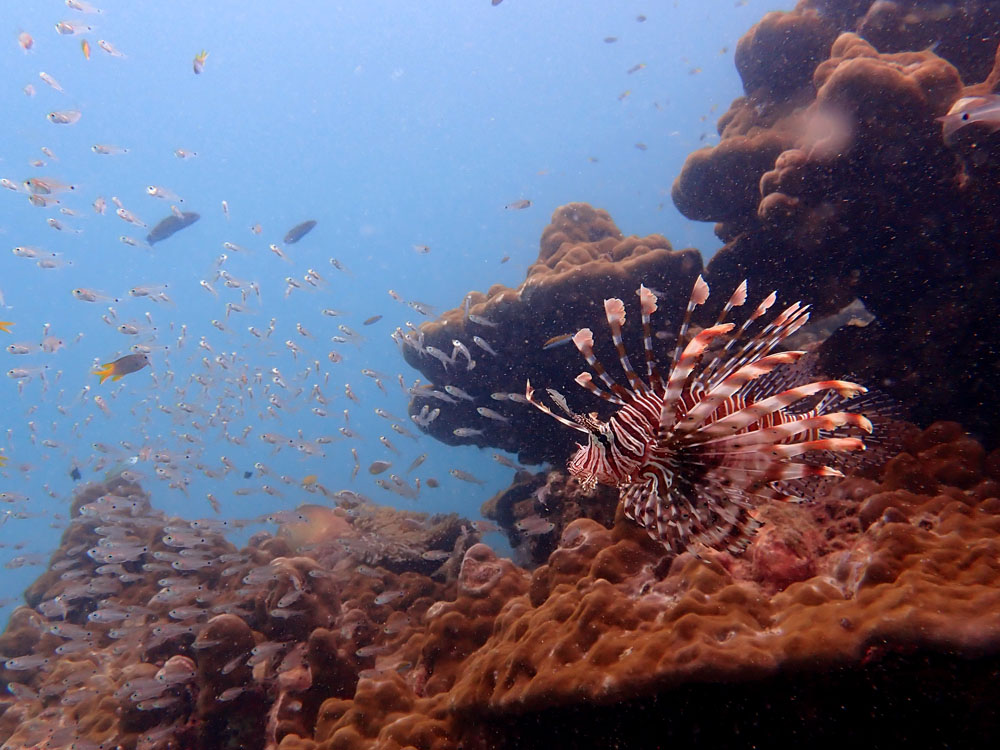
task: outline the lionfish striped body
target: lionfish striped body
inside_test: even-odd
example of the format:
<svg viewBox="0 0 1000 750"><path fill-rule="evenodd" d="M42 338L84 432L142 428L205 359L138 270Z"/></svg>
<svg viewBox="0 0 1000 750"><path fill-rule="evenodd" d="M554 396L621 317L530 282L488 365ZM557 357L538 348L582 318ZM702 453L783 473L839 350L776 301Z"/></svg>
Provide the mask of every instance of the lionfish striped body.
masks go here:
<svg viewBox="0 0 1000 750"><path fill-rule="evenodd" d="M569 462L569 472L591 488L598 483L619 487L624 513L677 554L699 543L715 549L741 553L760 525L754 511L763 499L800 502L802 486L814 477L843 476L839 470L824 463L840 452L865 450L861 438L842 436L845 431L872 433L872 423L860 413L833 410L867 389L841 379L799 383L777 369L797 362L806 352L773 350L809 320L808 308L796 302L752 334L755 324L777 300L772 292L740 327L724 321L730 311L746 302L746 281L733 293L716 322L687 340L691 313L708 299L709 287L699 275L688 304L668 375L662 376L652 346L650 315L657 310L656 296L643 285L639 288L647 379L635 374L621 338L626 312L621 299L606 299L603 305L629 388L616 384L595 356L591 329L580 329L572 340L604 387L597 385L591 372L583 371L575 381L619 410L606 421L573 412L560 392L547 390L566 418L536 400L530 381L526 388L527 401L564 424L589 436ZM812 397L819 399L810 409L789 409Z"/></svg>

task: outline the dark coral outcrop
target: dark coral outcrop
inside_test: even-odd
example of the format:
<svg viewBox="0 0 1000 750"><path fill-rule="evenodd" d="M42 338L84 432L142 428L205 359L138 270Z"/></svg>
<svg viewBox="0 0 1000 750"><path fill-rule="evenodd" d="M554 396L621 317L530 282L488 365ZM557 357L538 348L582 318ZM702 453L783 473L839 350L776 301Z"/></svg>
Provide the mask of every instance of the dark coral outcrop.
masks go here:
<svg viewBox="0 0 1000 750"><path fill-rule="evenodd" d="M539 388L551 387L575 397L592 398L571 381L584 363L572 344L545 349L546 341L589 325L596 330L606 326L602 300L616 295L637 309L636 291L642 282L662 293L664 300L659 326L667 320L677 321L702 263L696 250L675 251L663 236L623 236L606 212L578 202L558 208L542 235L538 260L529 268L526 280L514 289L495 284L486 294L470 291L468 314L462 305L425 324L402 345L406 362L421 371L431 383L416 392L409 413L421 421L421 411L441 410L423 429L445 443L496 447L518 454L522 462L563 461L574 445L573 435L523 401L527 379ZM427 352L428 346L446 354L452 352L456 339L472 352L475 364L471 369L460 353L448 367ZM638 313L626 321L625 334L632 342L642 341ZM594 348L610 362L617 358L609 337L603 337ZM456 386L474 400L447 395L445 386ZM498 412L502 419L483 416L480 407ZM495 354L485 351L473 338L481 337ZM455 435L455 429L478 431Z"/></svg>
<svg viewBox="0 0 1000 750"><path fill-rule="evenodd" d="M719 121L720 144L691 154L672 189L676 206L691 219L717 222L717 233L726 243L707 266L707 279L726 288L747 277L753 288L777 288L784 297L812 303L815 313L828 316L858 298L876 318L871 326L840 330L822 347L821 370L846 373L886 391L907 407L912 418L923 425L940 418L958 418L994 446L1000 439L993 413L1000 409L1000 381L995 376L995 352L1000 346L1000 305L994 292L1000 279L996 242L1000 201L994 188L1000 162L1000 137L977 125L961 130L946 143L938 121L960 97L996 91L1000 71L994 61L1000 36L995 10L982 3L846 3L804 2L792 13L769 13L740 43L737 61L746 92ZM915 45L919 28L942 43ZM965 33L970 22L978 25L974 44ZM786 54L772 54L776 44Z"/></svg>

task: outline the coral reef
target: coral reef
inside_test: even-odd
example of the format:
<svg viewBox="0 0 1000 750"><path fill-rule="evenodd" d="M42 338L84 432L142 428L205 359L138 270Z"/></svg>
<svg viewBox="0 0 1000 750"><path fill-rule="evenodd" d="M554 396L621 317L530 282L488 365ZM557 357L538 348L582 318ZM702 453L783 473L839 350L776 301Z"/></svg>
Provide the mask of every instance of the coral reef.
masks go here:
<svg viewBox="0 0 1000 750"><path fill-rule="evenodd" d="M342 508L307 506L260 519L281 525L275 537L261 531L240 551L222 535L249 522L171 519L154 510L140 486L118 479L85 487L72 502L74 517L48 570L25 592L28 606L17 609L0 641L1 677L12 697L0 701L0 735L8 747L35 745L50 747L273 747L287 734L308 735L323 700L353 696L359 679L402 668L403 658L417 659L418 653L405 646L426 608L458 590L463 554L479 537L456 516L434 516L373 506L351 493L340 493Z"/></svg>
<svg viewBox="0 0 1000 750"><path fill-rule="evenodd" d="M613 522L619 494L612 488L601 484L591 492L581 492L579 481L562 471L550 471L533 474L522 471L517 473L511 485L483 504L479 512L485 518L495 520L505 535L514 553L514 561L527 568L533 568L545 562L556 546L566 526L579 518L589 518L609 527Z"/></svg>
<svg viewBox="0 0 1000 750"><path fill-rule="evenodd" d="M803 1L793 13L769 13L741 41L735 58L747 95L736 100L719 121L720 144L691 153L672 189L676 206L691 219L718 222L716 231L726 244L708 263L707 278L725 288L747 277L752 288L777 288L785 299L804 299L820 315L830 315L858 298L876 319L869 327L839 330L821 349L821 370L844 373L886 391L910 409L910 416L922 425L941 418L957 419L995 446L1000 438L993 415L1000 407L1000 383L994 375L1000 305L994 292L1000 277L995 247L1000 204L995 189L1000 137L979 126L964 128L946 143L938 121L960 97L993 92L1000 81L1000 62L995 61L1000 34L1000 18L990 4L883 2L828 3ZM965 31L975 25L975 44Z"/></svg>
<svg viewBox="0 0 1000 750"><path fill-rule="evenodd" d="M633 722L641 715L645 730L683 740L732 732L755 739L810 735L892 732L918 738L941 728L925 714L932 702L917 680L933 680L933 704L963 720L946 735L957 743L987 738L1000 704L993 674L1000 659L1000 450L989 454L953 422L907 433L904 448L877 477L833 480L817 503L768 507L765 527L744 555L671 556L619 513L609 528L577 514L595 499L559 473L519 477L520 490L490 503L498 518L513 519L540 488L560 532L543 564L529 572L460 531L446 576L368 566L357 558L368 532L354 525L386 513L330 511L346 521L326 526L336 537L299 542L306 513L284 513L276 520L289 527L238 550L222 538L221 522L171 520L154 511L139 487L120 481L84 490L62 546L0 638L1 678L11 696L0 700L0 734L5 746L164 748L376 748L543 747L570 730L584 748L639 741ZM764 729L739 705L786 710L789 724ZM709 700L730 702L734 707L721 721ZM872 717L891 710L896 720L879 726ZM649 711L659 704L686 708L687 713ZM811 689L822 673L824 691Z"/></svg>
<svg viewBox="0 0 1000 750"><path fill-rule="evenodd" d="M1000 136L970 125L945 142L938 121L958 97L993 92L1000 84L997 20L990 4L805 0L791 13L768 14L740 43L735 58L747 92L720 121L721 144L692 154L674 186L674 201L691 218L715 221L725 245L706 269L712 284L728 290L746 276L756 292L777 287L785 300L806 299L821 316L852 319L864 304L864 325L824 324L802 334L823 368L890 391L928 428L909 430L880 472L828 481L813 503L763 506L764 526L742 555L712 551L671 555L622 514L611 488L586 489L559 470L518 476L482 509L509 536L516 560L503 559L480 541L480 526L460 518L389 510L347 491L329 495L337 507L307 506L254 520L279 526L237 547L226 534L245 523L172 518L156 510L141 486L118 478L79 491L61 545L0 636L0 739L3 748L325 750L592 747L713 744L786 745L817 740L986 747L1000 719L1000 449L995 449L1000 387L996 372L999 268L996 251ZM694 250L674 251L662 236L624 237L606 212L572 203L555 211L525 281L514 290L498 285L420 328L396 334L407 359L433 382L412 392L411 417L435 438L517 451L522 461L565 460L574 442L554 421L518 402L526 379L561 388L580 367L578 352L551 339L604 321L603 298L630 298L641 281L663 293L664 339L672 339L701 260ZM610 340L598 341L598 357L616 360ZM638 321L631 315L623 335L640 341ZM702 325L718 310L704 309L695 322Z"/></svg>
<svg viewBox="0 0 1000 750"><path fill-rule="evenodd" d="M603 299L613 295L632 300L641 282L664 294L665 316L679 322L685 300L702 263L696 250L674 251L663 236L624 237L606 212L578 202L558 208L542 235L538 260L529 268L526 280L515 289L496 284L485 294L470 291L467 310L461 306L399 338L407 362L425 375L432 384L415 390L409 413L424 430L445 443L496 447L516 453L523 462L561 461L571 452L574 440L550 420L522 403L527 379L560 388L573 386L566 374L577 372L582 362L573 345L542 348L549 339L604 322ZM627 321L624 332L636 342L642 339L638 319ZM615 351L609 340L597 343L597 354L613 360ZM455 348L457 340L473 354L474 367ZM448 365L428 352L456 354ZM445 387L458 388L468 397L449 395ZM476 410L486 408L501 416L489 418ZM440 412L431 420L421 416L423 410ZM483 340L494 354L475 342L474 336ZM522 440L521 435L532 435L531 441ZM455 430L472 432L455 435Z"/></svg>

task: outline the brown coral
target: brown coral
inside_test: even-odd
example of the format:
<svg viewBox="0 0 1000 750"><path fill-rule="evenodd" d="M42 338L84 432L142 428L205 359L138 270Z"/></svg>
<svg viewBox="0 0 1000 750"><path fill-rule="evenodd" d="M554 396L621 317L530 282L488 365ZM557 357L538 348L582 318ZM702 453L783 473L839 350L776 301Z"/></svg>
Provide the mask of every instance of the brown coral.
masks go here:
<svg viewBox="0 0 1000 750"><path fill-rule="evenodd" d="M406 338L403 353L408 363L422 372L433 384L416 391L409 411L419 422L423 410L440 409L438 418L426 422L425 429L436 438L450 444L469 443L494 446L519 454L522 461L563 460L572 447L572 439L558 425L529 407L492 394L511 394L522 402L526 381L562 389L568 386L567 374L579 371L579 355L571 345L543 350L548 339L603 322L602 300L612 295L632 300L641 282L664 294L664 317L679 315L697 272L701 271L700 258L695 250L675 251L662 236L623 237L606 212L583 204L570 204L557 209L542 236L539 260L529 268L527 279L515 289L494 285L487 294L469 293L470 318L461 307L449 311ZM428 346L448 354L457 338L474 354L475 364L471 369L461 355L448 367L427 353ZM457 386L476 400L438 398L446 385ZM485 404L518 428L510 429L507 422L483 417L476 409ZM638 319L626 322L626 336L637 342L642 339ZM616 357L609 340L597 344L598 356ZM496 353L495 357L473 341L477 335ZM456 429L482 430L481 434L454 435ZM530 443L520 436L531 434Z"/></svg>
<svg viewBox="0 0 1000 750"><path fill-rule="evenodd" d="M11 693L0 721L0 732L8 743L163 745L297 749L374 748L544 747L575 728L592 746L639 742L633 722L645 712L644 727L686 738L731 732L760 737L744 711L720 719L699 708L707 698L794 710L787 696L797 698L790 733L833 731L823 718L829 710L828 691L869 738L881 731L864 717L885 709L887 694L902 725L920 734L932 730L925 702L912 689L922 679L963 694L963 681L987 702L997 694L990 677L1000 652L1000 450L988 454L954 422L907 434L904 451L890 461L881 479L842 479L812 506L778 505L765 508L767 524L743 557L714 552L704 561L687 554L672 558L618 512L611 529L585 517L563 523L557 546L532 574L475 543L460 557L455 581L442 584L422 573L371 568L313 538L310 558L288 546L292 532L238 552L213 536L206 566L195 568L149 597L163 573L152 566L127 588L79 600L116 567L83 584L51 583L35 610L18 609L0 643ZM133 487L127 516L120 501L92 491L65 538L109 534L116 539L163 523ZM177 620L164 614L185 593L220 613ZM980 741L995 707L950 736L957 741ZM286 627L279 627L272 611L297 605L309 610ZM54 615L52 594L71 598L73 623ZM682 716L645 713L659 701L691 709ZM577 490L548 476L546 487L571 499ZM174 545L185 541L183 522L171 519L168 533ZM140 614L140 622L102 623L115 612ZM203 527L185 542L204 549L210 536ZM819 672L827 692L809 691Z"/></svg>
<svg viewBox="0 0 1000 750"><path fill-rule="evenodd" d="M786 682L801 670L834 674L849 668L866 670L870 680L903 680L902 674L938 653L995 654L1000 650L1000 542L999 501L987 495L997 480L982 473L984 454L955 424L941 424L908 439L908 451L892 461L884 483L847 479L814 507L778 509L800 517L775 528L778 536L759 535L745 559L722 554L707 563L683 554L666 568L661 553L623 522L610 531L585 518L569 524L547 564L534 572L527 593L510 598L493 614L489 638L452 664L449 672L458 678L408 695L397 679L384 686L381 696L369 687L320 735L322 747L338 747L350 726L353 747L365 747L364 734L378 746L402 747L420 737L425 747L444 748L485 741L505 746L491 731L491 722L502 722L522 744L541 747L546 732L517 735L516 726L538 726L527 715L558 717L603 737L600 721L629 710L625 702L655 695L686 697L694 685L749 680L753 686L731 689L742 695L771 688L781 674ZM468 618L453 615L485 601L481 590L461 590L455 602L428 610L432 631L423 652L441 673L438 648L467 632ZM513 569L501 575L491 554L474 547L465 559L475 566L477 582L518 581ZM352 719L364 704L363 715L384 717L379 732ZM573 706L616 705L615 715L590 709L586 718ZM900 483L924 486L928 495L893 488ZM782 560L760 560L783 546ZM925 653L910 665L907 654ZM959 480L965 490L941 480ZM614 725L628 733L625 720Z"/></svg>
<svg viewBox="0 0 1000 750"><path fill-rule="evenodd" d="M808 1L790 14L770 14L744 37L738 62L748 96L737 99L720 121L721 144L692 154L674 185L675 205L693 219L718 221L717 232L727 243L708 264L708 281L728 287L747 277L754 289L776 288L784 297L808 301L819 316L832 314L858 297L876 318L874 325L838 331L823 348L821 362L827 372L849 372L861 381L878 386L906 404L918 423L955 416L996 444L1000 436L988 415L1000 407L1000 385L989 372L997 342L997 327L984 323L1000 315L994 290L1000 278L994 247L998 207L995 186L1000 139L977 127L960 130L950 145L943 140L937 119L961 96L983 93L1000 78L994 59L1000 32L989 35L997 20L986 7L975 4L942 4L934 11L919 3L863 2L844 5ZM937 12L950 30L937 39L964 39L953 23L978 17L990 46L990 66L959 52L959 47L913 48L892 29L918 27ZM758 68L776 74L776 80L802 80L802 70L812 65L812 86L764 86ZM789 37L783 44L798 51L790 61L773 55L757 40L775 38L782 32ZM845 30L814 65L823 29ZM881 24L884 34L856 34L895 14L899 23ZM961 76L971 74L989 76L983 85L965 86ZM797 74L777 75L791 65Z"/></svg>

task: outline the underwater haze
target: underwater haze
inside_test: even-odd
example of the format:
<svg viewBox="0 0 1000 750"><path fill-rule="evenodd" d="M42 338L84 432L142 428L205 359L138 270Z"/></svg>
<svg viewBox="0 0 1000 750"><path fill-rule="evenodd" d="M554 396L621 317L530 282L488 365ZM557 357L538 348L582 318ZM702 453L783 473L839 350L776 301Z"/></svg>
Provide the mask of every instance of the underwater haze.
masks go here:
<svg viewBox="0 0 1000 750"><path fill-rule="evenodd" d="M76 483L131 471L167 514L244 519L323 500L315 488L348 489L406 509L478 516L480 502L507 485L513 473L484 450L438 445L407 418L408 389L419 376L405 364L390 334L460 305L466 292L499 283L516 286L537 254L537 239L556 206L579 200L607 209L629 233L663 233L676 247L695 246L709 256L719 244L710 227L680 219L668 193L687 153L718 140L713 123L741 87L731 59L735 41L764 11L794 3L747 3L469 2L100 2L96 4L39 0L6 8L2 38L4 137L0 146L1 192L0 319L13 323L3 336L3 509L4 619L57 545ZM367 469L376 460L423 486L416 498L384 490ZM95 369L132 353L148 353L149 366L101 384ZM144 241L158 221L191 211L201 219L151 246ZM309 219L317 223L295 243L283 242L287 231ZM448 475L454 467L479 478L481 486ZM408 475L404 471L424 452L427 461Z"/></svg>

